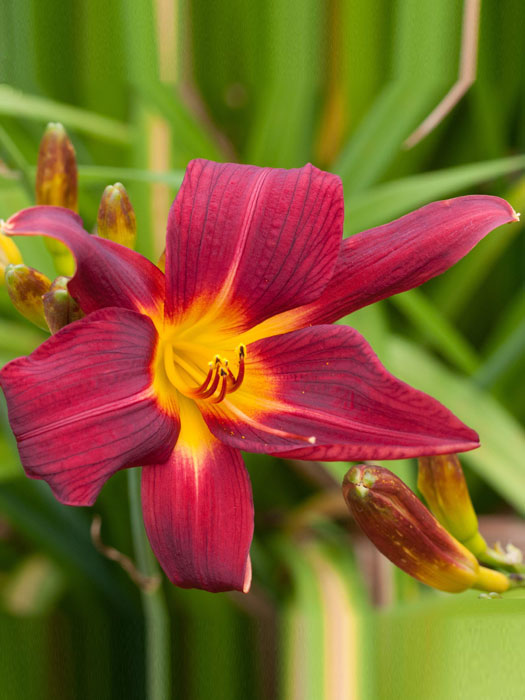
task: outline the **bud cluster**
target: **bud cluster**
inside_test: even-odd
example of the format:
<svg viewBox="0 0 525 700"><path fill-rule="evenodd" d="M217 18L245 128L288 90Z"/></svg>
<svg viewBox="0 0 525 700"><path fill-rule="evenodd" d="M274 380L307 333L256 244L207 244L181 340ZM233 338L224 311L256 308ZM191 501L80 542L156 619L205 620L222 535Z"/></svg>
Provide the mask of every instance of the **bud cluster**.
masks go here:
<svg viewBox="0 0 525 700"><path fill-rule="evenodd" d="M379 466L362 464L352 467L343 480L343 495L352 515L365 534L383 554L404 571L425 584L446 592L459 592L472 588L502 593L510 587L511 579L503 573L481 565L470 547L479 550L486 546L478 532L477 521L459 462L455 456L439 458L425 458L420 476L420 483L434 515L427 509L410 489L393 472ZM434 459L438 460L434 474Z"/></svg>
<svg viewBox="0 0 525 700"><path fill-rule="evenodd" d="M24 264L22 257L15 243L0 230L0 284L5 284L13 306L26 318L41 329L55 333L68 324L80 319L84 314L68 289L68 282L75 269L73 256L65 245L51 238L44 239L59 275L53 282L39 271ZM50 123L45 130L39 149L35 188L36 205L59 206L78 212L78 177L75 150L63 126L57 123ZM133 249L136 241L136 216L125 188L120 182L106 187L102 196L98 213L97 232L99 236Z"/></svg>

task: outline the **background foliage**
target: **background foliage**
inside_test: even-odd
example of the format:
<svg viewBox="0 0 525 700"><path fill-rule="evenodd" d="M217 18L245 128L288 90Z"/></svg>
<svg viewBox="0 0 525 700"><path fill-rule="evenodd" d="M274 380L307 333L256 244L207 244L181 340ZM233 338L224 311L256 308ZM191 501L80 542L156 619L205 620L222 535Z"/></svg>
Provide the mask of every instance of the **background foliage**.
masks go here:
<svg viewBox="0 0 525 700"><path fill-rule="evenodd" d="M525 7L521 0L486 0L482 8L477 81L464 99L430 136L410 151L403 148L404 140L447 92L457 76L463 3L458 0L329 0L131 0L78 0L74 3L5 0L0 7L0 218L31 204L38 141L47 121L63 121L74 141L80 166L80 212L88 228L93 226L103 186L118 180L128 188L138 216L140 251L156 260L162 250L167 212L189 158L198 157L294 168L308 161L341 175L346 192L346 235L388 221L431 200L473 192L502 195L518 210L525 210ZM214 595L166 586L173 626L173 662L177 697L213 698L421 698L460 698L521 697L523 599L481 600L472 592L453 597L429 592L398 572L364 543L344 513L338 482L349 465L301 465L252 456L247 459L255 494L254 588L249 595ZM386 366L403 379L439 398L481 434L483 447L463 459L486 536L525 545L521 518L525 510L525 447L519 421L524 419L525 319L523 224L497 230L452 270L427 285L353 314L347 321L365 334ZM0 442L0 673L3 698L143 698L143 624L138 591L122 571L94 549L88 533L92 510L69 508L56 503L45 484L24 478L2 409ZM131 555L125 476L111 478L93 510L102 515L104 541ZM45 337L16 314L0 288L0 363L31 351ZM41 241L20 241L26 262L51 275L51 263ZM414 465L407 461L388 465L414 486Z"/></svg>

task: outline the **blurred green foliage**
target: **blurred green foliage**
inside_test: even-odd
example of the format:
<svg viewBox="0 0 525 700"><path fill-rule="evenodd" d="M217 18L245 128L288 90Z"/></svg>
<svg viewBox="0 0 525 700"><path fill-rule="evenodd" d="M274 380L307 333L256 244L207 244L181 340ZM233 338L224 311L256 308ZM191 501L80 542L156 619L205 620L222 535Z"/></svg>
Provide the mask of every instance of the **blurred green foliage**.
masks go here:
<svg viewBox="0 0 525 700"><path fill-rule="evenodd" d="M518 210L525 210L525 6L521 0L486 0L482 6L477 80L458 106L415 149L404 150L403 141L449 90L458 72L463 3L458 0L328 0L132 0L78 0L74 3L5 0L0 6L0 218L30 204L38 142L47 121L63 121L74 141L80 166L80 212L88 228L93 225L103 187L117 180L125 183L137 212L140 251L156 260L162 251L166 214L189 158L200 157L293 168L310 161L341 175L346 192L346 235L383 223L433 199L474 192L502 195ZM308 469L269 458L249 457L256 509L253 591L248 595L215 595L165 586L171 612L175 697L188 698L420 698L460 698L522 697L520 649L524 611L521 600L480 600L470 593L452 598L424 590L373 553L356 534L338 504L338 483L348 465L334 464ZM95 550L89 537L90 512L55 503L46 485L23 477L2 404L0 408L0 675L1 698L142 698L144 694L144 631L138 592L122 571ZM523 224L495 231L451 271L421 288L361 311L344 320L363 332L392 372L441 399L480 433L484 447L465 458L477 508L491 515L525 511L524 419L525 319ZM103 516L103 540L131 555L125 475L120 473L107 484L94 509ZM45 336L17 315L0 287L0 363L31 351ZM41 241L23 240L20 245L27 263L51 275L51 262ZM413 485L413 465L406 461L388 465Z"/></svg>

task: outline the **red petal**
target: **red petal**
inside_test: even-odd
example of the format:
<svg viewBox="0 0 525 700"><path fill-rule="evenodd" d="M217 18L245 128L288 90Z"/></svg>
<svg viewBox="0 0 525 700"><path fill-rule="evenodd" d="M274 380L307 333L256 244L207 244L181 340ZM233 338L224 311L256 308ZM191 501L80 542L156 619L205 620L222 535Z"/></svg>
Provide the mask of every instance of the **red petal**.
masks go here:
<svg viewBox="0 0 525 700"><path fill-rule="evenodd" d="M342 326L317 326L262 340L248 346L244 384L221 404L202 403L201 409L211 431L227 444L251 451L287 454L307 459L359 460L364 459L395 459L422 455L465 451L478 446L478 436L436 400L398 380L383 367L366 341L355 330Z"/></svg>
<svg viewBox="0 0 525 700"><path fill-rule="evenodd" d="M191 436L186 440L188 430L187 415L181 414L182 430L180 438L169 460L164 464L144 468L142 475L142 497L145 526L152 548L166 574L175 585L185 588L198 588L216 592L234 589L247 592L251 579L251 568L249 562L249 550L253 532L253 507L250 481L239 452L212 437L199 415L191 418Z"/></svg>
<svg viewBox="0 0 525 700"><path fill-rule="evenodd" d="M177 437L178 423L158 409L151 386L150 366L157 339L152 322L145 316L124 309L103 309L66 327L51 337L28 357L15 359L0 371L0 383L6 395L11 426L16 437L22 463L29 477L47 480L59 501L71 505L89 505L94 502L101 487L112 474L121 468L162 461L168 457Z"/></svg>
<svg viewBox="0 0 525 700"><path fill-rule="evenodd" d="M62 242L72 251L77 263L76 273L68 284L69 291L78 302L85 314L109 306L120 307L140 311L147 310L154 312L162 309L164 294L164 275L158 268L140 254L113 242L87 233L82 226L82 221L78 215L67 209L51 206L37 206L20 211L9 219L4 225L4 232L10 235L42 235L49 236Z"/></svg>
<svg viewBox="0 0 525 700"><path fill-rule="evenodd" d="M445 271L468 253L484 236L503 224L518 220L515 212L507 202L497 197L473 195L431 203L393 222L355 235L343 241L339 257L332 279L321 296L311 304L268 320L261 328L258 337L323 323L330 323L364 306L418 286Z"/></svg>
<svg viewBox="0 0 525 700"><path fill-rule="evenodd" d="M179 317L192 308L197 316L207 311L212 317L227 315L228 330L247 328L272 315L314 300L321 294L332 274L342 237L343 210L342 187L339 178L308 165L298 170L283 170L196 160L189 165L180 191L171 209L168 221L166 260L167 290L167 312L170 317Z"/></svg>

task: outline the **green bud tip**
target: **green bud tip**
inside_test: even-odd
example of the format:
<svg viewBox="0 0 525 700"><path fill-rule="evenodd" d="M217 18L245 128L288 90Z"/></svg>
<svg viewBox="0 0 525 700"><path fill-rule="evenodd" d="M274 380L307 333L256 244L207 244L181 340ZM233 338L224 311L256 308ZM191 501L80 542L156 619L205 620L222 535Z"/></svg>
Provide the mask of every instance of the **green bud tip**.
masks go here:
<svg viewBox="0 0 525 700"><path fill-rule="evenodd" d="M355 466L348 472L347 479L350 483L355 484L355 489L357 493L361 498L365 498L367 495L370 487L376 482L377 478L372 472L371 470L357 466Z"/></svg>
<svg viewBox="0 0 525 700"><path fill-rule="evenodd" d="M45 133L50 133L54 132L57 136L64 137L66 133L64 126L59 122L49 122L46 127Z"/></svg>
<svg viewBox="0 0 525 700"><path fill-rule="evenodd" d="M53 290L53 294L56 301L60 303L64 303L69 301L69 293L64 289L55 289L57 290Z"/></svg>

